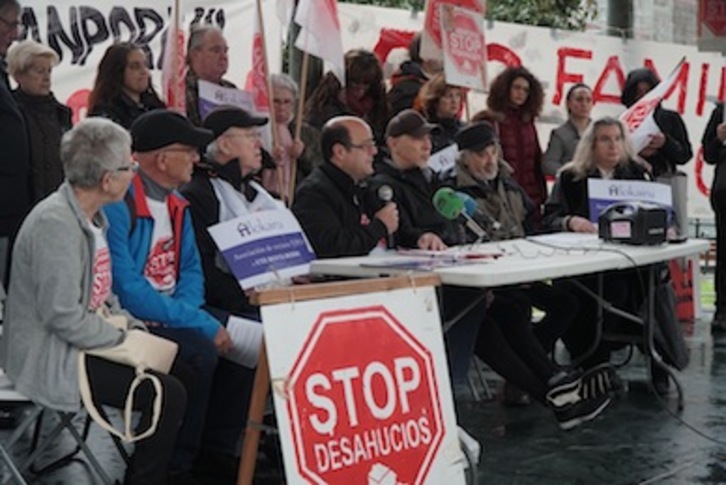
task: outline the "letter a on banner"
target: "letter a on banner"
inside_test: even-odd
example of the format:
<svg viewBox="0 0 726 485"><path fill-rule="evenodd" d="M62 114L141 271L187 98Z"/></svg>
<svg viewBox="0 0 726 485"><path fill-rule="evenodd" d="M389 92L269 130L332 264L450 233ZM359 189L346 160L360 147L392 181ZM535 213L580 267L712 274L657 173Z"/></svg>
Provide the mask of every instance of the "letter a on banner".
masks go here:
<svg viewBox="0 0 726 485"><path fill-rule="evenodd" d="M164 95L168 108L183 114L186 114L185 91L185 45L184 32L182 27L182 11L181 0L174 0L172 7L171 16L167 33L162 66L162 85Z"/></svg>

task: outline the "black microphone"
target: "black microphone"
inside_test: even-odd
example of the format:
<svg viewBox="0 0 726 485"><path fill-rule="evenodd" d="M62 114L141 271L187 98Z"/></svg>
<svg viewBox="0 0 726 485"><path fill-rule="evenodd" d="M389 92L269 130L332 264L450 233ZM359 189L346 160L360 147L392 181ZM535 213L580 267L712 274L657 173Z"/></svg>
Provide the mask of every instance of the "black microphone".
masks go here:
<svg viewBox="0 0 726 485"><path fill-rule="evenodd" d="M393 195L394 195L392 187L389 185L385 184L377 188L376 194L379 200L384 203L382 207L384 207L393 200ZM393 234L387 232L386 241L387 249L395 249L395 240Z"/></svg>

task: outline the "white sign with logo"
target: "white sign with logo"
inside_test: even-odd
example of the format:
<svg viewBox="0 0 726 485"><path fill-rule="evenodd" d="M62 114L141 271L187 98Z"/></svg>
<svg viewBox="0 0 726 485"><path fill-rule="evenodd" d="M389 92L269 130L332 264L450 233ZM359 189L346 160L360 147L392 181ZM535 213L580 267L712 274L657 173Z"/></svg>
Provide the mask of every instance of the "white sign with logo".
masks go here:
<svg viewBox="0 0 726 485"><path fill-rule="evenodd" d="M288 209L279 209L251 213L210 227L208 231L219 249L232 272L238 280L241 287L246 289L279 282L285 279L309 273L309 262L315 259L314 253L294 215Z"/></svg>
<svg viewBox="0 0 726 485"><path fill-rule="evenodd" d="M447 84L467 87L480 91L484 91L486 87L486 51L483 28L483 15L478 12L445 4L440 6L441 10L440 16L444 66Z"/></svg>
<svg viewBox="0 0 726 485"><path fill-rule="evenodd" d="M233 106L238 107L250 113L255 113L252 93L234 88L220 86L200 79L198 85L199 112L202 119L211 111L220 106Z"/></svg>
<svg viewBox="0 0 726 485"><path fill-rule="evenodd" d="M451 393L436 295L432 286L265 306L261 308L272 389L288 483L372 484L464 484L463 457L458 440L456 420Z"/></svg>
<svg viewBox="0 0 726 485"><path fill-rule="evenodd" d="M648 202L660 205L670 210L672 206L672 191L670 186L656 182L637 180L610 180L589 178L588 183L588 188L590 215L590 220L596 223L601 212L612 203L631 201Z"/></svg>
<svg viewBox="0 0 726 485"><path fill-rule="evenodd" d="M457 144L454 143L432 154L428 161L428 166L435 172L439 173L454 167L459 152Z"/></svg>

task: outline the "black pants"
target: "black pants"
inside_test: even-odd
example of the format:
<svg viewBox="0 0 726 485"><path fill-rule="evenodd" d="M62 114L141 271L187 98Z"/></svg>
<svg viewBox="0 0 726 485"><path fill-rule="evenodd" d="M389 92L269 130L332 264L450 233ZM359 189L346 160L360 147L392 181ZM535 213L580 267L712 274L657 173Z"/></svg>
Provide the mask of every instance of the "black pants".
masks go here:
<svg viewBox="0 0 726 485"><path fill-rule="evenodd" d="M575 295L579 301L579 310L573 322L562 337L564 343L573 360L580 358L590 350L594 343L596 337L598 302L568 280L556 281L557 286ZM645 290L639 280L646 281L644 274L640 279L636 270L627 270L603 274L603 298L616 307L631 313L635 314L644 300ZM642 332L636 324L609 312L604 312L602 327L604 331L630 334ZM582 362L582 367L589 368L609 361L611 352L614 348L613 344L601 340L590 355ZM596 275L576 278L584 286L597 294L598 282Z"/></svg>
<svg viewBox="0 0 726 485"><path fill-rule="evenodd" d="M533 325L533 331L546 353L551 353L557 340L561 337L574 320L579 308L579 302L577 297L563 288L557 287L541 282L495 290L495 294L500 298L511 300L510 304L516 304L528 312L530 322L531 320L531 307L535 307L544 312L545 316L540 321Z"/></svg>
<svg viewBox="0 0 726 485"><path fill-rule="evenodd" d="M125 483L132 485L157 485L167 483L168 464L173 452L178 430L184 415L187 398L184 386L175 376L155 373L161 381L163 390L161 414L156 432L148 438L136 442L135 449L126 472ZM94 401L97 406L104 405L122 409L124 408L129 387L136 374L132 368L95 357L88 357L87 367ZM153 385L147 380L136 391L136 409L142 413L139 430L147 429L152 415L151 411L155 393Z"/></svg>
<svg viewBox="0 0 726 485"><path fill-rule="evenodd" d="M715 305L716 311L719 316L726 316L726 283L726 193L720 192L712 195L711 199L711 203L715 213L716 231L716 261L714 281L715 291Z"/></svg>
<svg viewBox="0 0 726 485"><path fill-rule="evenodd" d="M159 327L149 327L152 333L176 342L179 346L177 357L172 373L179 367L186 369L184 377L182 381L188 396L188 403L182 426L175 444L169 469L173 473L179 473L191 470L194 460L199 452L204 432L210 393L218 359L218 352L214 344L200 332L194 329Z"/></svg>
<svg viewBox="0 0 726 485"><path fill-rule="evenodd" d="M445 285L442 289L441 294L442 307L441 312L444 323L458 316L460 317L456 322L444 335L444 340L447 356L450 377L454 387L467 385L467 375L471 359L473 355L478 332L485 318L487 310L487 304L483 289L469 288ZM462 314L465 309L471 306L469 310Z"/></svg>
<svg viewBox="0 0 726 485"><path fill-rule="evenodd" d="M530 395L538 401L544 403L549 380L558 370L557 366L549 359L539 340L534 334L531 324L531 307L528 300L519 292L504 290L495 292L495 298L488 310L487 319L480 328L476 344L476 354L497 373Z"/></svg>

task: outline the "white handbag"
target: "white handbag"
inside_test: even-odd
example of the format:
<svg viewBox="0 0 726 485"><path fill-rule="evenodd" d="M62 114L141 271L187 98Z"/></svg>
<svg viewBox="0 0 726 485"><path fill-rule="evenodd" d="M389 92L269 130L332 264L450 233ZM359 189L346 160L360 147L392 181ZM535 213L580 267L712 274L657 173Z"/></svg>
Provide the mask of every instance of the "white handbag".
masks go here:
<svg viewBox="0 0 726 485"><path fill-rule="evenodd" d="M170 371L178 350L178 345L174 342L139 329L127 330L124 342L113 347L79 351L79 387L82 401L92 419L101 427L126 442L134 442L150 436L156 431L161 412L163 390L160 379L147 371L149 369L166 374ZM121 432L101 416L93 400L86 365L86 355L98 357L135 368L136 375L129 387L123 412L124 428ZM131 428L135 390L146 380L150 380L155 389L151 423L147 429L135 436ZM129 324L124 315L111 315L99 309L99 315L118 328L126 329Z"/></svg>

